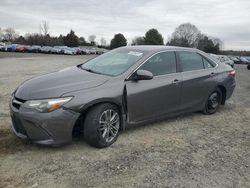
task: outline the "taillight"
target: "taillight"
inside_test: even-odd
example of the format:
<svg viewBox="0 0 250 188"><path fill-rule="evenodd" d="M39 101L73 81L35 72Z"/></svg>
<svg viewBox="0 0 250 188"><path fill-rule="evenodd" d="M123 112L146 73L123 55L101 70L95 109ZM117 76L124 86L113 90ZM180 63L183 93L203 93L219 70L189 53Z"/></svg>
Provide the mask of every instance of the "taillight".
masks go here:
<svg viewBox="0 0 250 188"><path fill-rule="evenodd" d="M229 72L229 76L235 77L236 73L235 70L233 70Z"/></svg>

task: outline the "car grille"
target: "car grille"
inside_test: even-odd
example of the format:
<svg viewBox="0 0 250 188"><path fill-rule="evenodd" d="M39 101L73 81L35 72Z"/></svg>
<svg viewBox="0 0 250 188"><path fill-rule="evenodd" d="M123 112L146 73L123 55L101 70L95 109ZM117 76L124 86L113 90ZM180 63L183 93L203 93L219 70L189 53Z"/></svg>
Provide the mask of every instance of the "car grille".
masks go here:
<svg viewBox="0 0 250 188"><path fill-rule="evenodd" d="M13 127L17 133L23 134L23 135L27 136L27 134L24 127L23 126L21 121L17 114L14 113L11 117L12 121ZM16 97L13 97L12 102L13 107L19 110L20 106L26 101L21 99L20 99Z"/></svg>
<svg viewBox="0 0 250 188"><path fill-rule="evenodd" d="M12 105L17 109L19 109L21 105L26 101L15 97L14 97L12 101Z"/></svg>

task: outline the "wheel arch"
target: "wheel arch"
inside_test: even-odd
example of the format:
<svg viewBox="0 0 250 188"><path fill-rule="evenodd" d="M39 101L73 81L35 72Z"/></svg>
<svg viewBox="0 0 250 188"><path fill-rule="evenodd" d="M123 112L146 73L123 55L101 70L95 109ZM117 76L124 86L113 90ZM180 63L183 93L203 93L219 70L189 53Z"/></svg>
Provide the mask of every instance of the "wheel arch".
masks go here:
<svg viewBox="0 0 250 188"><path fill-rule="evenodd" d="M222 94L222 99L221 104L224 105L226 100L227 92L226 87L222 85L218 85L217 88L219 88Z"/></svg>
<svg viewBox="0 0 250 188"><path fill-rule="evenodd" d="M124 130L125 128L126 123L125 122L125 110L122 104L120 103L116 100L112 98L101 98L96 100L95 100L88 103L83 106L80 110L80 114L81 114L75 124L72 131L72 135L78 134L78 133L83 131L83 125L82 127L85 118L89 110L98 105L105 103L109 103L115 105L119 110L120 115L122 120L121 121L122 127L121 125L121 130Z"/></svg>

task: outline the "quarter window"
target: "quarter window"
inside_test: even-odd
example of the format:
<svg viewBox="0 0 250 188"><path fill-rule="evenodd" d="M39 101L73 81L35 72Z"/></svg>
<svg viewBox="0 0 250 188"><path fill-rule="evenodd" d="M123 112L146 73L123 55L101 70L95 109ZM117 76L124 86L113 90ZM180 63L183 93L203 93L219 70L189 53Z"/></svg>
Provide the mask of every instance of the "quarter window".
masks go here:
<svg viewBox="0 0 250 188"><path fill-rule="evenodd" d="M188 71L204 69L203 61L201 56L199 54L192 52L179 52L180 62L182 69L182 71Z"/></svg>
<svg viewBox="0 0 250 188"><path fill-rule="evenodd" d="M203 57L204 67L207 68L212 68L213 66L209 61L204 58Z"/></svg>
<svg viewBox="0 0 250 188"><path fill-rule="evenodd" d="M175 53L173 52L163 52L158 54L157 54L152 57L143 64L140 68L141 69L146 70L152 72L154 76L168 74L172 73L176 73L176 60Z"/></svg>

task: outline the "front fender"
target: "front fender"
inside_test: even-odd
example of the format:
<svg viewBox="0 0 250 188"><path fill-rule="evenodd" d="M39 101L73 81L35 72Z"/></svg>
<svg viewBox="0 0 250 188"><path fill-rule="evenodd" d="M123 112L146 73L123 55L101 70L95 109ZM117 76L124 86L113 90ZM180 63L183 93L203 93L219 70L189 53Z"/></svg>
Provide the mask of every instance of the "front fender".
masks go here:
<svg viewBox="0 0 250 188"><path fill-rule="evenodd" d="M82 112L89 108L90 107L96 104L106 102L110 102L115 104L121 108L121 112L123 113L124 109L123 111L122 105L123 107L123 102L124 86L125 86L124 82L122 82L118 80L119 81L111 82L107 82L104 84L100 86L93 88L77 91L67 93L62 96L74 96L72 100L64 105L65 107L75 111L78 112Z"/></svg>

